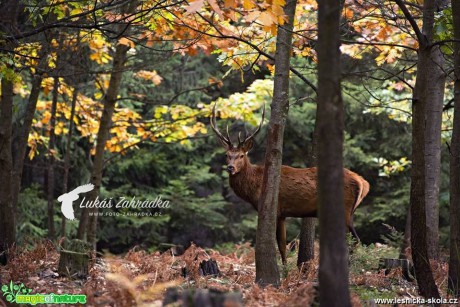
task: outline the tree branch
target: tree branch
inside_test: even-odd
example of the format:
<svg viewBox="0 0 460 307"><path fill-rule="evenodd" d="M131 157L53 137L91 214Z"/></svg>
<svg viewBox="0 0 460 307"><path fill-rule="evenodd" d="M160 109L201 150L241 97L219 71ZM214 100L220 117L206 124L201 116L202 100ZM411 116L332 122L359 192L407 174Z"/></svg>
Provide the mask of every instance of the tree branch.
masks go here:
<svg viewBox="0 0 460 307"><path fill-rule="evenodd" d="M275 58L261 49L256 45L240 37L232 35L227 35L225 34L209 20L201 14L197 13L200 17L216 30L219 35L215 35L210 33L204 32L197 29L193 28L187 24L182 23L182 25L192 30L207 36L218 38L228 39L232 39L246 44L265 57L273 61ZM317 87L296 69L290 66L290 71L300 78L303 82L307 84L316 94L317 92Z"/></svg>
<svg viewBox="0 0 460 307"><path fill-rule="evenodd" d="M394 0L396 4L397 4L412 27L421 46L426 47L427 43L426 37L425 36L421 31L412 15L407 8L403 0Z"/></svg>

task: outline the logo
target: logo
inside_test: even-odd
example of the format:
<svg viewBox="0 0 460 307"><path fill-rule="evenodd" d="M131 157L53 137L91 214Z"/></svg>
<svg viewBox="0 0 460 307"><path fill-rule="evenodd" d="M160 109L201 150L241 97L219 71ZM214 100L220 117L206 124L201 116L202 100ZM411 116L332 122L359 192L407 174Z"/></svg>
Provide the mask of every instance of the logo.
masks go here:
<svg viewBox="0 0 460 307"><path fill-rule="evenodd" d="M86 302L86 295L80 294L76 295L72 294L32 294L32 289L28 288L22 283L17 284L10 281L9 285L2 285L1 290L5 298L9 303L24 304L29 304L33 305L40 304L78 304L76 303L85 304Z"/></svg>
<svg viewBox="0 0 460 307"><path fill-rule="evenodd" d="M86 208L109 209L122 209L118 210L105 212L88 212L92 216L136 216L140 217L153 216L162 216L162 209L170 208L170 204L169 200L164 200L160 195L153 199L139 199L134 196L131 198L121 196L118 200L111 198L106 198L100 199L98 195L93 199L86 199L86 197L82 197L79 207L82 209ZM74 206L74 202L80 198L80 194L94 190L94 185L90 183L82 185L67 193L60 195L57 200L61 203L61 212L68 220L75 220ZM142 209L149 209L144 211L139 211ZM127 211L133 208L132 212Z"/></svg>
<svg viewBox="0 0 460 307"><path fill-rule="evenodd" d="M74 220L75 219L73 206L73 202L79 198L79 194L81 193L85 193L93 190L94 189L94 185L90 183L78 187L73 190L70 192L60 195L57 200L62 203L61 206L61 211L64 216L68 219L70 220Z"/></svg>

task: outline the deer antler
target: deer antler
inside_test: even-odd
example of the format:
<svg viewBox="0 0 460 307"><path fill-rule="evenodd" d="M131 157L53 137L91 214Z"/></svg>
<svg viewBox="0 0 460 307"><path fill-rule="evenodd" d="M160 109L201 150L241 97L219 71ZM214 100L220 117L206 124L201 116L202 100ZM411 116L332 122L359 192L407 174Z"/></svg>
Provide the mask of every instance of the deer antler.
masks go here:
<svg viewBox="0 0 460 307"><path fill-rule="evenodd" d="M210 123L213 130L222 142L228 145L230 148L233 147L233 146L230 139L228 129L228 124L227 127L227 137L226 137L219 131L217 127L216 116L215 111L216 105L215 103L212 110L212 114Z"/></svg>
<svg viewBox="0 0 460 307"><path fill-rule="evenodd" d="M262 118L260 123L256 130L250 135L251 136L246 137L246 132L245 134L245 138L242 142L240 139L240 133L238 136L239 146L247 142L253 138L253 137L259 133L261 128L264 121L265 113L265 103L263 106Z"/></svg>
<svg viewBox="0 0 460 307"><path fill-rule="evenodd" d="M213 130L222 142L231 148L233 147L229 133L229 128L227 124L226 131L226 135L228 136L225 136L219 131L217 127L216 116L215 111L216 105L215 103L212 110L212 114L210 123ZM249 136L247 137L247 133L245 133L245 137L243 141L241 139L241 132L239 132L238 137L238 146L240 146L245 143L252 139L260 130L264 121L265 113L265 103L263 107L262 119L259 125L255 131Z"/></svg>

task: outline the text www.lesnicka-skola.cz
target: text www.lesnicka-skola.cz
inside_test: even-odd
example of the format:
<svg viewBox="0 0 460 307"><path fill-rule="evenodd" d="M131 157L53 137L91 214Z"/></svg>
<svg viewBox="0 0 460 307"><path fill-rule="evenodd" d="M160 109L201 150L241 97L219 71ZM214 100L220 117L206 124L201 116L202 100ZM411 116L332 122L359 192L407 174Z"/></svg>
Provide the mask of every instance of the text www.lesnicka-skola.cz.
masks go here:
<svg viewBox="0 0 460 307"><path fill-rule="evenodd" d="M429 298L429 299L417 297L415 298L404 298L382 299L377 299L379 298L374 299L375 303L378 304L392 304L390 305L397 304L458 304L459 301L458 298L452 298L448 299L444 298Z"/></svg>

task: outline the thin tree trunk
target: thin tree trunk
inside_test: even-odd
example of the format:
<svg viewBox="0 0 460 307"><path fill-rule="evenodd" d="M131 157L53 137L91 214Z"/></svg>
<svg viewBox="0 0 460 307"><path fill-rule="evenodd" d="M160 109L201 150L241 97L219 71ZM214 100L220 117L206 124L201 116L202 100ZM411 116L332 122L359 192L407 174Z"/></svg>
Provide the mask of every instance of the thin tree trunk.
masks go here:
<svg viewBox="0 0 460 307"><path fill-rule="evenodd" d="M450 157L450 251L449 270L448 287L455 297L460 297L460 42L460 1L452 1L452 10L454 33L454 37L457 41L454 45L454 98L454 115Z"/></svg>
<svg viewBox="0 0 460 307"><path fill-rule="evenodd" d="M315 255L314 247L315 231L317 219L312 217L302 218L299 240L299 250L298 254L297 265L299 268L303 263L308 261L314 259ZM315 125L314 130L312 134L312 138L307 159L307 167L317 167L317 132L318 130L316 125L317 121L315 121Z"/></svg>
<svg viewBox="0 0 460 307"><path fill-rule="evenodd" d="M72 137L74 126L74 121L76 104L78 96L78 88L75 87L73 91L71 105L71 112L69 122L69 129L67 137L66 148L64 159L64 168L63 183L62 194L68 193L68 184L70 168L70 158L72 143ZM66 236L66 218L62 215L61 226L61 236Z"/></svg>
<svg viewBox="0 0 460 307"><path fill-rule="evenodd" d="M428 254L430 259L438 259L439 255L439 191L440 179L441 157L441 134L444 93L446 75L443 70L444 58L439 46L431 47L431 56L430 54L431 64L430 80L426 85L426 110L425 169L426 178L425 185L425 189L427 228L427 234Z"/></svg>
<svg viewBox="0 0 460 307"><path fill-rule="evenodd" d="M91 176L91 182L96 187L90 193L88 197L88 201L94 201L99 194L103 173L105 145L108 139L117 96L121 82L123 69L125 64L127 52L130 48L126 45L118 44L115 52L112 71L108 88L103 100L104 108L101 119L97 138L96 149ZM81 217L77 237L83 239L86 232L88 242L92 243L95 249L96 239L96 233L98 208L84 208Z"/></svg>
<svg viewBox="0 0 460 307"><path fill-rule="evenodd" d="M411 210L409 205L406 220L405 230L400 252L399 259L408 259L408 250L411 246Z"/></svg>
<svg viewBox="0 0 460 307"><path fill-rule="evenodd" d="M279 273L276 258L276 230L280 173L282 161L283 135L289 107L289 70L292 45L292 33L296 4L297 0L290 0L286 2L284 9L287 20L283 26L279 26L277 36L275 60L275 68L274 91L271 109L271 117L269 123L265 161L265 169L262 187L261 197L259 201L258 209L258 223L256 235L256 282L262 285L273 285L277 286L280 284Z"/></svg>
<svg viewBox="0 0 460 307"><path fill-rule="evenodd" d="M317 105L318 149L318 182L320 245L320 264L319 271L320 305L329 307L338 306L351 306L348 284L348 251L346 243L346 231L343 192L343 160L342 156L343 150L344 110L340 82L340 35L339 28L341 7L339 1L333 0L318 1L318 43L317 47L318 61L318 101Z"/></svg>
<svg viewBox="0 0 460 307"><path fill-rule="evenodd" d="M54 181L55 177L54 166L54 157L55 141L56 137L55 133L56 117L57 104L58 96L59 81L58 77L54 77L53 93L52 96L51 115L50 122L48 159L47 172L47 187L48 229L48 239L55 239L54 214L54 205L55 201L54 192Z"/></svg>
<svg viewBox="0 0 460 307"><path fill-rule="evenodd" d="M46 56L48 51L44 51L39 53L40 61L38 67L32 78L32 86L24 116L22 125L15 141L15 147L17 150L13 158L13 180L12 184L13 188L12 192L13 194L13 205L16 209L18 201L18 197L21 187L22 173L28 145L28 139L34 116L43 78L42 74L47 66Z"/></svg>
<svg viewBox="0 0 460 307"><path fill-rule="evenodd" d="M23 122L16 140L16 145L17 151L14 158L13 185L13 203L17 204L18 195L20 191L23 167L27 149L29 133L35 113L38 98L40 91L40 87L43 79L41 75L34 75L33 77L31 90L24 116Z"/></svg>
<svg viewBox="0 0 460 307"><path fill-rule="evenodd" d="M116 101L122 78L123 71L127 56L127 53L130 47L122 44L118 44L115 49L115 54L113 60L112 70L107 91L103 99L104 108L101 119L96 144L96 148L91 175L91 183L95 186L88 196L88 201L94 201L99 194L103 175L105 144L108 139L112 121L112 116L114 112ZM87 239L93 246L96 251L96 236L98 208L83 208L77 234L77 238L83 239L86 233ZM135 12L138 1L132 1L124 4L120 11L123 13ZM119 28L120 33L126 32L126 28Z"/></svg>

